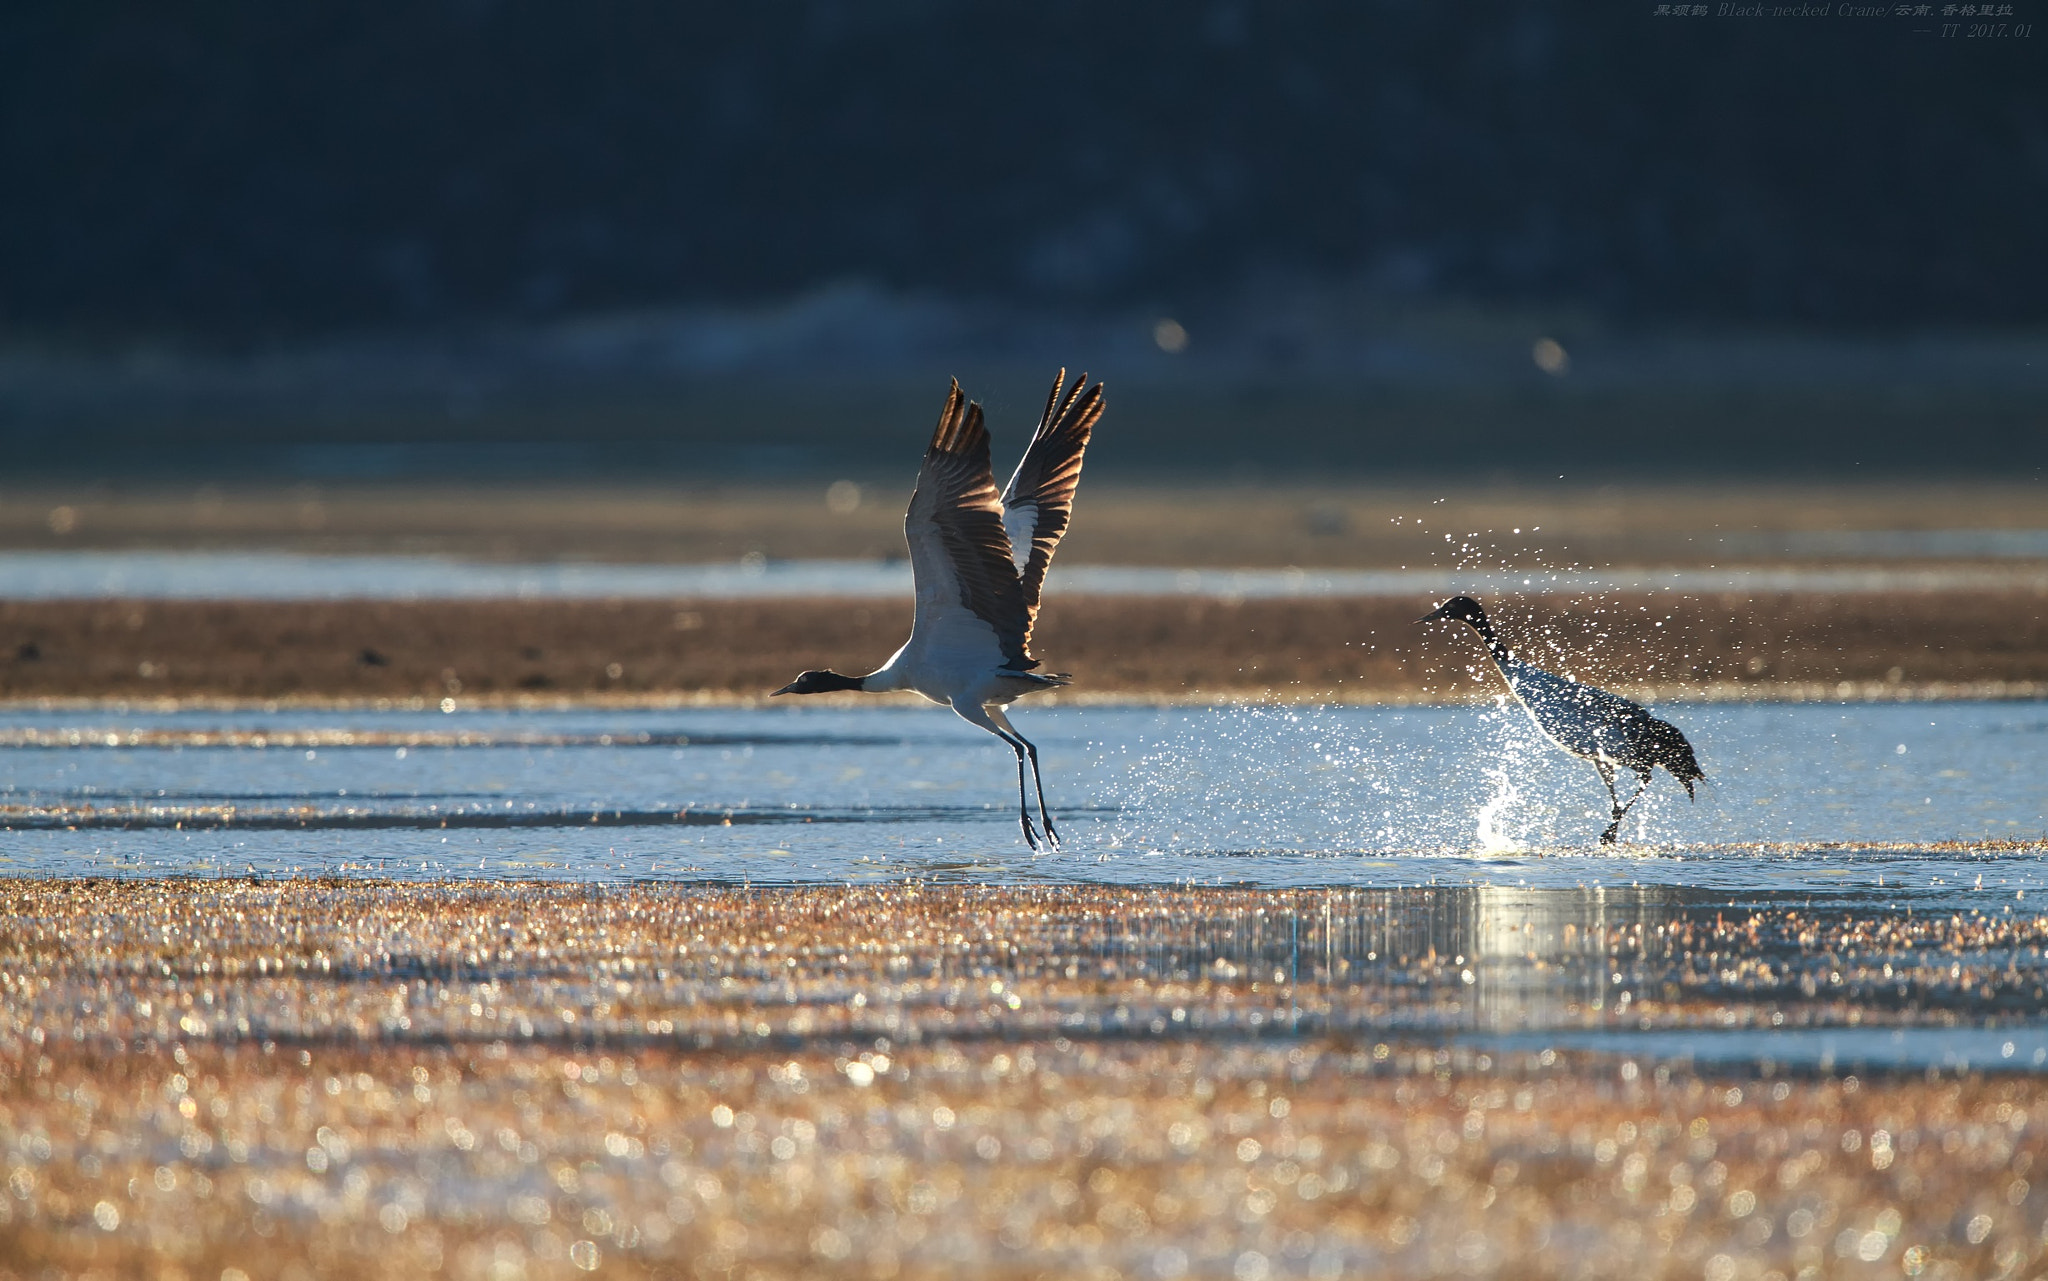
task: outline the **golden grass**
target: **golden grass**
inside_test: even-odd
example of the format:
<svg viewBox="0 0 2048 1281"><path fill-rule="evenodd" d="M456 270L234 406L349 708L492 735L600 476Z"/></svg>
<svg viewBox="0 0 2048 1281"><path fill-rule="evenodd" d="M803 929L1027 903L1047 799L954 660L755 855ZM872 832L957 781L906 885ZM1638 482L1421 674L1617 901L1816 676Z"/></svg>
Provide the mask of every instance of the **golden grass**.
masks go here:
<svg viewBox="0 0 2048 1281"><path fill-rule="evenodd" d="M2024 483L1960 482L1861 484L1668 483L1491 485L1463 480L1366 485L1146 486L1105 479L1084 482L1061 563L1369 568L1456 566L1465 541L1488 563L1607 566L1726 564L1776 559L1775 536L1794 531L2048 528L2048 487ZM0 547L252 547L322 552L440 552L501 559L683 562L734 561L753 551L775 558L901 556L901 517L916 474L913 456L891 480L863 483L854 506L828 505L826 482L783 486L391 484L281 487L44 486L0 489Z"/></svg>

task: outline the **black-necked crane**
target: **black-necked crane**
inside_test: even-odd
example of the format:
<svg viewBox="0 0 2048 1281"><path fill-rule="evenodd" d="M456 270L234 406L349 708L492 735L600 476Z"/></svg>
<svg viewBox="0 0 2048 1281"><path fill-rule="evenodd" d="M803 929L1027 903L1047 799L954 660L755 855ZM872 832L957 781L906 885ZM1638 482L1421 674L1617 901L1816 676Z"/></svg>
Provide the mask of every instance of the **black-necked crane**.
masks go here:
<svg viewBox="0 0 2048 1281"><path fill-rule="evenodd" d="M1088 387L1085 373L1069 386L1061 369L1038 426L1008 486L998 495L990 466L990 440L979 403L966 402L955 380L928 447L904 521L916 594L911 637L885 664L863 677L822 670L807 671L774 694L914 691L1003 740L1016 753L1021 824L1026 844L1038 848L1026 793L1026 760L1047 842L1057 849L1059 840L1046 804L1036 750L1009 722L1004 708L1021 697L1071 683L1068 675L1037 672L1029 645L1049 561L1068 525L1086 446L1103 409L1103 384Z"/></svg>
<svg viewBox="0 0 2048 1281"><path fill-rule="evenodd" d="M1480 635L1510 691L1545 736L1564 750L1593 763L1610 793L1612 821L1601 835L1601 844L1613 844L1626 813L1647 787L1659 765L1685 786L1689 798L1695 798L1694 780L1705 780L1690 743L1676 727L1653 716L1636 703L1603 690L1542 670L1516 657L1496 635L1479 601L1460 595L1449 600L1418 622L1450 619L1467 623ZM1639 785L1626 804L1620 800L1614 785L1617 768L1637 773Z"/></svg>

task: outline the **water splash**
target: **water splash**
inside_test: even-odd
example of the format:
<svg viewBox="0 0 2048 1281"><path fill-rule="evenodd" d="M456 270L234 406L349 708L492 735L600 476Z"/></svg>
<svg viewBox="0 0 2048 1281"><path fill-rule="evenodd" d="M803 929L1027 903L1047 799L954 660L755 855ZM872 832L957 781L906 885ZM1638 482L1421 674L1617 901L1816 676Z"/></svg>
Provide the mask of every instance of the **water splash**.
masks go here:
<svg viewBox="0 0 2048 1281"><path fill-rule="evenodd" d="M1521 798L1506 768L1498 767L1487 771L1494 788L1493 793L1477 812L1476 836L1483 852L1491 854L1517 854L1527 852L1528 847L1507 831L1502 820Z"/></svg>

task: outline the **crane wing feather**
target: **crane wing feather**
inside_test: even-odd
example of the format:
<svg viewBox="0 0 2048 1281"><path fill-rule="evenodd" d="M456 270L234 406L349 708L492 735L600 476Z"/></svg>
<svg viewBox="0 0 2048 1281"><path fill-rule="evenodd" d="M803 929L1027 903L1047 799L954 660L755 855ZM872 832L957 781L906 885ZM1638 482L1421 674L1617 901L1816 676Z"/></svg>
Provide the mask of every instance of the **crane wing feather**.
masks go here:
<svg viewBox="0 0 2048 1281"><path fill-rule="evenodd" d="M1052 555L1068 527L1086 446L1105 406L1102 383L1088 386L1085 372L1069 386L1064 368L1057 374L1039 424L1001 499L1003 521L1011 546L1011 562L1019 579L1027 640L1038 611L1042 586Z"/></svg>
<svg viewBox="0 0 2048 1281"><path fill-rule="evenodd" d="M1001 667L1019 671L1038 667L1027 646L1031 617L1011 555L1011 543L990 463L990 441L979 404L966 402L955 380L927 450L905 521L916 591L917 630L957 635L951 616L964 609L990 627L1001 650Z"/></svg>

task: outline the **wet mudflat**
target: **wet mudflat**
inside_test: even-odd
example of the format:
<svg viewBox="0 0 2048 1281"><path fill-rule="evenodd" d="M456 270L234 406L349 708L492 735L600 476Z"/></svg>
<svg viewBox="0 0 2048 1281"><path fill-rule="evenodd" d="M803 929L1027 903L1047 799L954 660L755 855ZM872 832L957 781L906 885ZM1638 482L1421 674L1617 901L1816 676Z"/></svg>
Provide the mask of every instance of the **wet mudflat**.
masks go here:
<svg viewBox="0 0 2048 1281"><path fill-rule="evenodd" d="M1558 575L1515 573L1507 596L1498 565L1443 572L1367 571L1350 577L1399 582L1328 593L1329 572L1148 570L1059 565L1035 637L1037 655L1077 680L1070 693L1092 699L1433 702L1458 694L1476 652L1469 640L1414 626L1414 619L1454 590L1480 592L1513 645L1546 664L1616 688L1738 699L2037 697L2048 691L2048 621L2041 569L2015 566L1622 573L1613 592L1566 587ZM53 589L83 595L36 599L33 581L0 598L0 695L11 698L442 700L550 703L566 699L756 701L806 667L873 670L903 641L911 615L906 565L870 563L669 567L555 566L536 577L536 593L558 578L564 590L608 572L656 578L657 597L515 596L523 584L514 570L435 562L434 596L398 599L409 574L372 566L319 593L338 567L273 566L261 585L235 561L191 587L259 596L259 585L300 596L268 599L164 599L180 559L166 556L168 570L140 569L108 589L157 593L157 599L101 598L61 573ZM472 598L460 588L502 591L503 599Z"/></svg>
<svg viewBox="0 0 2048 1281"><path fill-rule="evenodd" d="M349 1276L1174 1277L2029 1277L2048 1265L2039 1164L2048 1124L2048 880L2041 863L2048 723L2031 703L1664 707L1694 737L1713 783L1694 804L1661 778L1613 850L1598 850L1599 782L1500 708L1053 708L1019 714L1041 746L1067 848L1034 857L1017 841L1007 757L935 708L488 712L15 711L0 728L7 869L0 914L0 1274L204 1278Z"/></svg>

